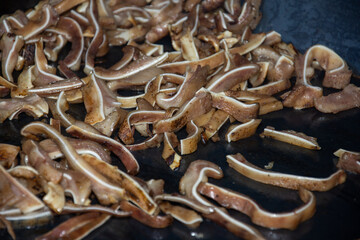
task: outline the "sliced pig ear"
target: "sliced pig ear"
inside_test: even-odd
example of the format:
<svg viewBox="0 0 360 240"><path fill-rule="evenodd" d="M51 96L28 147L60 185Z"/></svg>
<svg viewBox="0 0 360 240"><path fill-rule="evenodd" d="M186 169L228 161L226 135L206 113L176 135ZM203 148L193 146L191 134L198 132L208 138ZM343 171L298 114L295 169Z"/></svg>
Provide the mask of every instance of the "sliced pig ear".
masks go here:
<svg viewBox="0 0 360 240"><path fill-rule="evenodd" d="M187 122L196 118L201 115L206 113L211 110L211 94L206 90L202 87L195 95L192 99L183 105L175 115L167 119L161 120L154 124L154 130L153 128L154 133L174 132L179 130L186 125Z"/></svg>
<svg viewBox="0 0 360 240"><path fill-rule="evenodd" d="M203 140L206 141L208 140L218 133L219 129L227 122L230 116L229 115L227 112L220 110L216 110L210 117L209 115L209 119L207 123L203 125L205 131L204 132L202 135Z"/></svg>
<svg viewBox="0 0 360 240"><path fill-rule="evenodd" d="M123 198L125 193L124 189L118 186L112 184L102 175L90 166L81 156L77 154L75 150L71 145L68 140L52 127L44 123L40 122L34 122L27 125L21 130L21 134L26 137L30 137L40 135L46 135L57 143L59 147L64 154L69 164L73 169L78 171L85 175L89 180L92 184L92 187L96 195L99 197L101 202L107 203L106 198L102 198L102 194L106 192L114 197L112 201L116 199Z"/></svg>
<svg viewBox="0 0 360 240"><path fill-rule="evenodd" d="M121 69L131 62L137 53L138 49L138 48L135 47L130 45L127 45L122 48L123 57L122 55L122 57L119 61L110 67L111 70L119 70Z"/></svg>
<svg viewBox="0 0 360 240"><path fill-rule="evenodd" d="M226 138L227 142L236 141L249 137L255 134L257 128L261 122L261 119L253 119L245 123L236 125L231 125L227 131L226 136Z"/></svg>
<svg viewBox="0 0 360 240"><path fill-rule="evenodd" d="M74 239L80 239L89 234L94 230L99 227L103 224L109 219L110 219L111 215L103 213L95 212L91 212L89 213L85 213L71 218L62 223L48 232L38 237L40 239L58 239L63 237L64 235L69 236Z"/></svg>
<svg viewBox="0 0 360 240"><path fill-rule="evenodd" d="M131 42L130 41L128 45L132 45L136 47L143 53L148 56L158 56L163 54L164 52L164 45L162 44L157 44L146 42L146 41L142 44L138 44L134 41Z"/></svg>
<svg viewBox="0 0 360 240"><path fill-rule="evenodd" d="M252 87L257 87L261 85L265 80L266 76L267 76L270 63L268 62L258 62L257 64L260 68L259 72L260 73L256 74L249 79L249 83L250 82Z"/></svg>
<svg viewBox="0 0 360 240"><path fill-rule="evenodd" d="M283 100L283 105L286 107L292 107L295 109L301 109L306 108L313 107L315 99L322 97L322 88L313 86L312 86L308 84L306 85L298 85L293 87L293 89L288 92L287 92L280 96Z"/></svg>
<svg viewBox="0 0 360 240"><path fill-rule="evenodd" d="M133 138L134 132L134 125L142 124L146 123L147 124L154 123L166 118L166 113L165 111L155 110L136 110L129 113L126 118L123 122L120 127L119 134L120 139L126 144L133 144L134 142L134 136Z"/></svg>
<svg viewBox="0 0 360 240"><path fill-rule="evenodd" d="M160 147L160 145L163 141L163 134L155 134L150 138L148 139L143 142L130 145L126 145L126 148L132 151L144 150L149 148Z"/></svg>
<svg viewBox="0 0 360 240"><path fill-rule="evenodd" d="M24 112L31 116L35 117L36 118L42 117L42 116L47 114L49 109L47 104L45 100L41 98L37 95L30 95L24 98L10 99L2 99L2 105L0 109L0 122L1 122L5 121L8 117L10 121L11 120L17 117L20 113Z"/></svg>
<svg viewBox="0 0 360 240"><path fill-rule="evenodd" d="M289 174L280 173L262 169L256 166L249 162L239 153L233 155L227 155L226 157L230 167L234 168L237 171L245 176L262 183L281 187L291 189L299 190L299 188L303 187L310 191L327 191L340 184L344 183L346 179L346 175L343 170L339 170L334 173L330 176L326 178L317 178L301 176Z"/></svg>
<svg viewBox="0 0 360 240"><path fill-rule="evenodd" d="M20 150L20 147L8 144L2 143L0 145L0 165L1 165L6 169L8 169L14 166L15 166L16 161L16 157L18 154Z"/></svg>
<svg viewBox="0 0 360 240"><path fill-rule="evenodd" d="M92 73L91 75L91 81L83 88L84 98L84 102L87 113L85 118L85 122L92 125L103 121L110 114L122 105L117 101L116 96L101 79L97 79Z"/></svg>
<svg viewBox="0 0 360 240"><path fill-rule="evenodd" d="M304 204L303 206L297 208L292 211L283 213L277 213L269 212L261 208L254 200L247 196L212 184L203 182L199 186L198 191L202 194L217 201L221 205L227 208L236 210L250 216L253 223L265 227L273 229L283 228L293 230L302 222L307 220L314 215L316 206L316 200L314 194L304 188L299 188L299 195Z"/></svg>
<svg viewBox="0 0 360 240"><path fill-rule="evenodd" d="M46 182L48 183L44 183L44 187L43 187L46 193L46 194L43 198L43 200L50 209L51 209L58 214L60 214L63 210L65 203L65 193L63 187L59 184L52 182Z"/></svg>
<svg viewBox="0 0 360 240"><path fill-rule="evenodd" d="M84 41L83 32L81 27L77 22L77 21L72 18L68 17L60 17L60 18L55 29L55 31L60 31L64 32L67 40L71 42L71 49L70 51L63 61L64 64L71 69L71 70L76 71L80 69L81 59L82 53L83 55L84 45Z"/></svg>
<svg viewBox="0 0 360 240"><path fill-rule="evenodd" d="M169 97L164 93L158 93L156 96L156 101L157 105L164 109L168 109L172 107L181 107L184 103L188 101L195 96L196 92L206 84L206 77L208 73L208 67L200 67L199 65L195 71L190 70L188 71L184 80L174 96Z"/></svg>
<svg viewBox="0 0 360 240"><path fill-rule="evenodd" d="M241 122L246 122L257 117L259 108L259 105L255 103L251 104L247 104L237 100L231 97L226 96L224 93L215 93L211 92L212 102L212 106L218 109L222 110L226 112L237 120Z"/></svg>
<svg viewBox="0 0 360 240"><path fill-rule="evenodd" d="M98 8L99 23L102 28L107 29L112 29L116 28L116 22L112 11L110 8L105 1L106 0L97 0Z"/></svg>
<svg viewBox="0 0 360 240"><path fill-rule="evenodd" d="M273 30L273 31L268 32L266 35L266 39L264 40L263 45L267 45L270 46L281 42L282 38L281 39L281 34Z"/></svg>
<svg viewBox="0 0 360 240"><path fill-rule="evenodd" d="M203 220L201 216L199 214L192 210L177 205L173 205L168 202L163 202L159 204L159 206L162 212L171 216L176 219L190 228L197 228Z"/></svg>
<svg viewBox="0 0 360 240"><path fill-rule="evenodd" d="M91 193L91 183L85 175L77 171L71 170L63 170L63 177L60 184L64 188L65 192L70 194L73 200L74 204L81 205L85 205L89 204L90 200L89 197Z"/></svg>
<svg viewBox="0 0 360 240"><path fill-rule="evenodd" d="M14 81L12 74L16 66L18 59L20 51L22 48L24 44L24 38L21 36L16 36L9 34L3 34L3 35L0 41L0 48L2 52L1 56L2 72L3 77L9 81L9 82L13 83Z"/></svg>
<svg viewBox="0 0 360 240"><path fill-rule="evenodd" d="M6 171L2 165L0 165L0 179L2 184L0 189L1 195L3 199L2 204L4 204L3 208L15 208L19 209L23 213L29 213L40 209L46 206L40 200L28 190L24 187L14 178Z"/></svg>
<svg viewBox="0 0 360 240"><path fill-rule="evenodd" d="M50 26L55 25L58 20L58 14L53 7L47 4L44 4L41 9L42 15L41 13L41 17L38 21L34 20L30 20L24 27L18 29L14 29L12 30L15 34L23 36L25 41L28 40L44 31L44 30Z"/></svg>
<svg viewBox="0 0 360 240"><path fill-rule="evenodd" d="M176 153L175 149L179 144L179 142L175 133L171 132L165 132L164 135L164 146L162 154L162 157L170 168L173 170L179 168L181 159L182 159L180 155Z"/></svg>
<svg viewBox="0 0 360 240"><path fill-rule="evenodd" d="M151 57L144 55L140 57L141 58L136 61L134 61L122 68L118 70L106 69L98 67L95 68L95 76L101 79L106 80L112 80L123 79L132 76L145 70L160 64L166 60L168 56L168 53L165 53L161 55L156 57Z"/></svg>
<svg viewBox="0 0 360 240"><path fill-rule="evenodd" d="M17 85L16 87L11 89L11 97L15 98L19 97L17 98L23 97L27 95L27 90L32 88L34 87L32 83L35 78L34 70L35 66L36 65L31 65L33 66L28 66L24 68L22 72L20 74L17 80Z"/></svg>
<svg viewBox="0 0 360 240"><path fill-rule="evenodd" d="M95 64L95 58L104 39L104 34L102 29L99 24L98 19L98 10L97 1L95 0L90 0L88 10L88 18L91 25L95 31L95 33L86 51L85 56L85 63L84 72L89 75L91 71L93 71Z"/></svg>
<svg viewBox="0 0 360 240"><path fill-rule="evenodd" d="M51 41L45 44L44 53L49 60L55 62L57 61L58 57L58 55L65 45L66 45L67 41L65 37L63 35L59 34L56 37L56 41Z"/></svg>
<svg viewBox="0 0 360 240"><path fill-rule="evenodd" d="M63 0L53 6L56 12L60 15L65 12L66 12L74 7L83 3L88 0Z"/></svg>
<svg viewBox="0 0 360 240"><path fill-rule="evenodd" d="M212 208L211 213L207 214L203 214L203 216L216 222L221 225L225 227L230 231L240 237L245 237L251 239L264 239L258 231L254 228L248 225L233 218L225 211L217 207L203 198L198 191L198 188L201 182L207 182L209 176L210 177L217 179L223 178L223 173L220 167L215 164L214 163L202 160L197 160L191 163L184 175L181 179L179 185L179 189L182 194L191 199L196 200L199 204L211 207Z"/></svg>
<svg viewBox="0 0 360 240"><path fill-rule="evenodd" d="M321 97L323 93L322 88L311 85L309 77L313 72L312 68L307 67L306 62L306 55L298 55L295 59L295 69L297 77L296 83L294 87L289 91L283 94L281 97L283 100L283 105L286 107L292 107L296 109L300 109L312 107L314 106L314 100Z"/></svg>
<svg viewBox="0 0 360 240"><path fill-rule="evenodd" d="M353 84L348 84L342 91L334 93L315 99L315 108L319 111L325 113L334 113L334 114L338 112L350 109L360 106L360 88L356 86Z"/></svg>
<svg viewBox="0 0 360 240"><path fill-rule="evenodd" d="M255 64L246 64L238 67L236 67L218 76L216 74L210 81L207 85L206 88L210 91L217 93L229 90L230 89L236 85L247 80L254 75L259 71L259 66Z"/></svg>
<svg viewBox="0 0 360 240"><path fill-rule="evenodd" d="M64 79L54 74L52 70L51 72L50 69L52 69L48 64L48 62L44 53L43 46L43 41L39 41L35 43L35 59L34 57L35 63L35 72L34 72L37 77L32 83L36 86L41 86L56 82L62 80Z"/></svg>
<svg viewBox="0 0 360 240"><path fill-rule="evenodd" d="M311 80L307 76L306 72L307 68L311 67L313 60L317 61L321 67L321 68L325 70L325 76L323 82L323 86L328 87L336 88L338 89L342 89L349 84L352 73L352 71L348 69L346 62L337 54L332 50L322 45L315 45L310 48L307 51L304 58L304 65L302 77L303 77L303 82L308 82Z"/></svg>
<svg viewBox="0 0 360 240"><path fill-rule="evenodd" d="M127 199L133 202L150 214L153 214L157 207L151 198L134 179L111 165L90 155L86 155L80 156L71 145L67 138L63 136L51 126L41 122L34 122L27 125L21 130L21 134L26 137L31 137L41 135L45 135L55 141L65 156L70 166L75 170L79 171L88 178L92 185L92 189L102 204L107 204L116 203L123 199Z"/></svg>
<svg viewBox="0 0 360 240"><path fill-rule="evenodd" d="M219 179L223 177L223 173L220 167L213 163L208 161L202 160L197 160L192 162L188 168L184 175L181 179L179 185L179 191L184 195L199 202L204 205L211 205L210 203L200 196L201 195L197 192L197 188L200 182L206 182L208 179L208 177Z"/></svg>
<svg viewBox="0 0 360 240"><path fill-rule="evenodd" d="M81 139L68 138L71 144L79 154L88 154L98 158L108 163L111 163L111 159L110 154L103 146L93 141ZM42 149L48 154L51 159L54 159L63 158L64 156L57 144L52 140L50 139L44 139L46 140L42 140L39 144Z"/></svg>
<svg viewBox="0 0 360 240"><path fill-rule="evenodd" d="M120 204L121 209L125 210L123 211L131 212L131 217L144 224L153 228L165 228L169 226L172 223L173 219L170 215L162 216L155 214L152 215L147 213L134 205L127 201L121 201Z"/></svg>
<svg viewBox="0 0 360 240"><path fill-rule="evenodd" d="M240 14L237 18L236 23L228 26L228 29L233 32L238 33L242 32L245 27L248 26L252 29L255 29L256 26L260 20L262 16L260 12L260 10L261 0L246 0L242 7L242 9Z"/></svg>
<svg viewBox="0 0 360 240"><path fill-rule="evenodd" d="M189 65L191 69L196 69L198 65L203 66L204 66L208 65L210 69L211 70L216 68L220 66L224 63L225 59L224 51L222 50L218 52L205 58L201 59L197 61L183 61L166 63L159 65L159 69L160 68L166 72L182 74L184 74Z"/></svg>
<svg viewBox="0 0 360 240"><path fill-rule="evenodd" d="M98 133L93 132L93 129L83 128L73 125L66 129L67 132L72 135L78 137L82 139L87 139L103 144L107 147L116 155L117 155L124 165L127 170L129 174L134 174L138 173L139 169L139 165L137 161L130 151L123 145L120 142L108 137Z"/></svg>
<svg viewBox="0 0 360 240"><path fill-rule="evenodd" d="M194 35L196 34L199 22L199 13L200 5L197 5L189 14L187 19L183 24L183 30L179 39L182 55L185 60L192 61L196 61L200 59L199 54L197 48L195 44Z"/></svg>
<svg viewBox="0 0 360 240"><path fill-rule="evenodd" d="M202 129L200 128L191 120L186 126L186 130L188 134L188 135L185 139L181 139L180 141L179 150L181 155L190 154L196 151L197 149L198 143L201 139L201 137Z"/></svg>
<svg viewBox="0 0 360 240"><path fill-rule="evenodd" d="M265 40L266 38L266 34L264 33L261 33L257 34L252 34L248 42L238 47L231 48L229 51L231 54L237 54L244 55L254 50L260 46Z"/></svg>
<svg viewBox="0 0 360 240"><path fill-rule="evenodd" d="M151 29L147 32L145 37L147 41L152 43L156 42L167 35L169 31L168 28L168 24L170 24L174 22L178 17L181 14L183 1L170 1L154 16L153 16L149 23L151 24Z"/></svg>
<svg viewBox="0 0 360 240"><path fill-rule="evenodd" d="M212 207L211 206L207 206L200 203L196 200L177 193L172 193L174 194L160 194L155 196L154 199L156 202L161 201L167 201L179 203L183 205L187 206L201 213L208 214L214 211Z"/></svg>
<svg viewBox="0 0 360 240"><path fill-rule="evenodd" d="M316 138L305 135L304 133L296 132L292 130L281 130L283 131L276 130L272 127L269 126L264 129L264 131L261 135L261 137L267 137L291 144L305 148L315 150L320 150L321 148L318 144Z"/></svg>
<svg viewBox="0 0 360 240"><path fill-rule="evenodd" d="M28 164L36 169L40 175L44 177L44 179L48 182L52 182L57 184L61 181L62 177L62 173L56 169L55 169L54 165L55 165L53 161L50 158L45 150L36 142L32 140L28 139L23 142L22 147L23 152L27 155L28 160Z"/></svg>
<svg viewBox="0 0 360 240"><path fill-rule="evenodd" d="M113 12L116 23L117 26L121 28L127 28L132 26L134 21L132 20L135 19L135 21L139 20L143 23L149 22L149 21L152 17L149 12L145 10L145 8L133 5L131 6L123 6L122 5L118 6L112 7L112 12ZM128 16L130 15L131 17ZM133 17L132 19L130 18Z"/></svg>
<svg viewBox="0 0 360 240"><path fill-rule="evenodd" d="M43 85L39 87L32 88L26 91L30 94L36 94L42 97L51 96L57 95L58 94L63 91L68 91L77 89L81 88L84 84L81 80L76 77L71 79L60 81L55 82L51 84L45 85Z"/></svg>

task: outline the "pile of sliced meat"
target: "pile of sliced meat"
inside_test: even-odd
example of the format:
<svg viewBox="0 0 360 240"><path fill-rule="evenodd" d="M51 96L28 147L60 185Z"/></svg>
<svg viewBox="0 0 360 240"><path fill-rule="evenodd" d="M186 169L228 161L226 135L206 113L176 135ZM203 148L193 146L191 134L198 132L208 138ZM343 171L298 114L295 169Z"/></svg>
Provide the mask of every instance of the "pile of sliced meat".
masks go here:
<svg viewBox="0 0 360 240"><path fill-rule="evenodd" d="M192 228L196 227L206 218L218 223L236 235L246 239L263 239L261 233L255 228L232 217L225 208L236 210L249 216L254 224L270 228L294 229L315 214L316 200L312 191L326 191L345 181L345 170L339 170L327 178L313 178L274 172L262 169L250 163L240 154L226 156L229 166L245 176L262 183L297 190L303 204L291 212L279 213L268 212L248 196L207 182L208 177L219 179L223 177L223 172L215 163L199 160L192 162L179 183L179 193L164 193L164 181L160 179L143 180L135 176L141 169L132 152L161 146L163 159L172 171L178 168L184 155L195 153L200 142L219 141L218 131L230 121L225 137L228 143L253 136L261 122L262 115L288 107L298 109L314 107L322 113L335 113L360 106L360 88L350 83L352 72L342 58L329 48L321 45L312 46L302 55L290 44L285 43L278 32L252 33L261 18L260 0L233 1L229 0L135 0L42 0L32 9L25 11L19 10L0 19L0 43L2 75L0 79L0 122L12 120L24 113L43 121L35 121L23 127L21 147L0 143L0 226L6 227L10 235L15 238L13 228L47 223L54 215L78 214L37 239L81 239L113 217L131 217L153 228L166 228L174 219ZM313 150L321 149L314 137L290 130L276 130L269 125L261 135ZM337 167L354 172L360 173L360 154L340 149L336 154L340 159ZM122 53L112 65L100 62L114 48L120 48ZM73 104L83 104L87 114L81 119L68 113ZM312 85L311 81L318 70L325 71L322 87ZM157 41L170 35L172 51L164 52L164 46ZM336 89L337 92L324 96L323 87ZM179 131L186 131L187 137L179 139ZM114 161L121 161L124 171L118 168ZM125 92L134 94L121 95Z"/></svg>

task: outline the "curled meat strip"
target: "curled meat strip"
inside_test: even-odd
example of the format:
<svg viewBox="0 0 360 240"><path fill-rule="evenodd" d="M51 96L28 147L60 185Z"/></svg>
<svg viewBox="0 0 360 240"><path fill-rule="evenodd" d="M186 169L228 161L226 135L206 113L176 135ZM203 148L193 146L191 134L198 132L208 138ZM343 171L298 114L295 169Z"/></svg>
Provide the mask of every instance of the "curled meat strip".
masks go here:
<svg viewBox="0 0 360 240"><path fill-rule="evenodd" d="M27 213L35 211L40 209L44 207L44 203L33 194L26 188L22 185L13 177L0 165L0 197L0 210L6 210L11 208L15 208L20 209L22 213Z"/></svg>
<svg viewBox="0 0 360 240"><path fill-rule="evenodd" d="M319 178L300 176L288 174L274 172L262 169L259 168L249 162L239 153L235 155L226 155L229 166L233 168L240 173L252 179L263 183L290 189L294 189L298 190L299 188L303 187L311 191L327 191L340 184L344 183L346 179L346 173L342 170L337 171L327 178Z"/></svg>
<svg viewBox="0 0 360 240"><path fill-rule="evenodd" d="M303 74L303 78L307 78L306 72L309 71L309 67L311 70L311 64L313 60L316 60L321 67L325 70L325 76L323 82L323 86L327 87L331 87L339 89L342 89L349 84L352 71L349 70L347 65L343 59L332 50L322 45L315 45L308 49L305 55Z"/></svg>
<svg viewBox="0 0 360 240"><path fill-rule="evenodd" d="M17 29L14 29L11 31L18 35L22 35L24 38L24 40L28 40L45 30L48 27L53 25L57 22L58 18L58 14L57 13L53 7L47 4L44 4L41 10L42 14L41 13L41 17L38 21L32 20L34 21L29 21L26 25L21 28Z"/></svg>
<svg viewBox="0 0 360 240"><path fill-rule="evenodd" d="M227 212L220 208L215 206L206 200L202 197L200 195L197 189L202 182L206 182L209 176L210 177L218 179L223 177L222 170L214 163L202 160L196 160L190 164L186 172L182 178L179 184L179 188L180 192L188 197L197 201L201 204L213 208L213 212L208 214L203 214L204 217L210 219L223 226L236 235L245 239L264 239L258 230L244 223L237 220L229 215Z"/></svg>
<svg viewBox="0 0 360 240"><path fill-rule="evenodd" d="M314 99L321 97L323 93L322 88L311 85L309 75L312 74L311 69L308 72L306 63L305 56L299 55L295 59L295 70L297 74L297 78L296 83L293 89L283 94L281 97L283 100L283 105L286 107L292 107L295 109L300 109L312 107L314 106Z"/></svg>
<svg viewBox="0 0 360 240"><path fill-rule="evenodd" d="M73 217L66 221L62 223L47 233L36 238L37 240L58 239L60 238L65 239L81 239L102 225L108 220L110 219L110 215L102 213L94 212L87 213L77 216Z"/></svg>
<svg viewBox="0 0 360 240"><path fill-rule="evenodd" d="M17 63L20 51L24 44L24 40L22 36L17 36L19 35L14 36L10 34L4 34L1 39L0 43L1 55L2 70L2 74L5 78L7 80L14 83L14 79L12 75Z"/></svg>
<svg viewBox="0 0 360 240"><path fill-rule="evenodd" d="M95 142L88 140L87 140L68 138L69 141L79 154L89 154L94 156L108 163L111 163L111 160L110 153L99 144ZM60 150L60 149L56 143L50 139L46 139L42 141L39 144L47 153L51 159L55 159L64 157L63 153Z"/></svg>
<svg viewBox="0 0 360 240"><path fill-rule="evenodd" d="M98 51L103 41L103 32L102 28L100 28L98 21L98 5L96 0L90 0L89 2L88 17L89 21L93 27L95 31L94 35L86 51L85 56L85 63L84 72L87 74L91 74L89 73L93 70L95 63L95 58Z"/></svg>
<svg viewBox="0 0 360 240"><path fill-rule="evenodd" d="M57 28L60 31L65 33L66 39L72 43L71 49L70 51L63 61L66 66L75 71L79 70L81 62L81 56L83 52L84 46L84 42L83 33L80 25L73 19L69 17L60 17L60 18L57 24Z"/></svg>
<svg viewBox="0 0 360 240"><path fill-rule="evenodd" d="M2 122L9 118L9 120L16 118L20 113L24 112L34 117L40 117L48 113L49 109L49 107L45 100L37 95L29 95L28 97L22 98L5 99L1 99L0 112L0 122Z"/></svg>
<svg viewBox="0 0 360 240"><path fill-rule="evenodd" d="M314 104L316 109L321 112L326 113L336 113L357 107L360 107L360 88L355 86L354 84L348 84L342 91L335 93L330 94L326 96L323 96L314 100Z"/></svg>
<svg viewBox="0 0 360 240"><path fill-rule="evenodd" d="M156 102L160 107L164 109L168 109L171 107L180 107L186 102L192 98L199 89L205 85L206 81L206 76L208 72L208 67L202 67L198 66L196 70L192 72L187 72L186 77L174 96L169 97L164 93L160 93L156 95Z"/></svg>
<svg viewBox="0 0 360 240"><path fill-rule="evenodd" d="M108 192L109 196L105 196L100 199L104 202L111 202L116 199L120 199L124 197L125 191L124 189L118 186L114 185L102 175L93 168L80 156L76 152L67 139L63 136L57 131L48 125L44 123L40 122L33 122L22 129L21 134L28 137L35 136L41 134L45 134L56 142L66 157L69 164L73 169L78 171L84 174L91 181L93 189L100 197L102 191ZM108 197L112 195L112 199Z"/></svg>
<svg viewBox="0 0 360 240"><path fill-rule="evenodd" d="M230 190L225 189L210 183L201 183L198 188L198 191L202 194L213 199L226 208L235 209L249 216L254 223L258 225L270 228L284 228L293 230L302 222L307 220L313 216L315 212L316 202L314 194L303 188L299 188L299 195L304 204L304 205L292 211L284 213L277 213L269 212L260 207L256 202L247 196Z"/></svg>
<svg viewBox="0 0 360 240"><path fill-rule="evenodd" d="M92 184L92 188L101 203L116 203L120 200L130 198L137 204L141 205L144 209L150 213L155 212L155 203L151 203L152 201L150 197L143 191L139 185L134 182L131 178L124 173L103 161L99 161L95 158L88 156L86 158L78 155L67 139L54 129L48 125L41 122L34 122L24 127L21 132L24 136L30 137L45 133L47 135L56 142L66 157L70 166L74 169L84 174L89 179ZM127 189L132 193L127 196ZM103 170L105 171L97 171L94 169Z"/></svg>
<svg viewBox="0 0 360 240"><path fill-rule="evenodd" d="M121 208L122 209L126 211L131 212L131 216L138 221L148 226L155 228L164 228L168 226L172 223L172 217L168 216L150 215L135 206L130 203L126 201L122 201L120 204Z"/></svg>
<svg viewBox="0 0 360 240"><path fill-rule="evenodd" d="M166 119L158 121L154 126L154 132L157 133L170 132L177 131L187 124L187 122L194 119L199 116L207 112L211 109L211 97L210 93L202 88L195 95L192 99L183 105L173 117Z"/></svg>
<svg viewBox="0 0 360 240"><path fill-rule="evenodd" d="M29 165L34 167L39 173L41 175L49 182L58 183L61 181L62 177L62 173L58 171L55 167L56 164L51 160L46 151L39 146L39 144L32 140L27 140L22 144L22 149L27 156Z"/></svg>
<svg viewBox="0 0 360 240"><path fill-rule="evenodd" d="M88 139L104 145L108 147L115 155L117 155L124 165L128 172L129 173L133 175L137 173L139 170L139 165L137 161L130 151L122 144L119 142L113 139L106 136L100 134L96 132L90 131L88 129L82 128L78 126L72 125L66 129L67 132L72 135L78 137L82 139Z"/></svg>

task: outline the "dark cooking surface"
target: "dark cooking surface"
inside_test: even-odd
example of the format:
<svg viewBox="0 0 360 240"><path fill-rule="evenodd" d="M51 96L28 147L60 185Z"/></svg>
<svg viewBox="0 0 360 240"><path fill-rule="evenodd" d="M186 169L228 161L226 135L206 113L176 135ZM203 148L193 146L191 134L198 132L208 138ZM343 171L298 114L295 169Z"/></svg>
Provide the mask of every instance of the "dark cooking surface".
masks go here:
<svg viewBox="0 0 360 240"><path fill-rule="evenodd" d="M261 116L263 120L258 129L258 134L268 125L273 126L277 129L290 129L303 132L318 139L319 145L323 148L319 151L312 151L268 139L262 139L257 135L250 138L229 144L224 141L224 133L226 126L220 131L221 141L217 143L209 142L205 145L201 145L196 153L184 157L179 171L172 172L161 158L161 149L153 149L134 153L141 167L139 177L147 180L151 178L161 178L165 180L165 191L169 193L177 191L179 180L191 161L198 159L213 161L223 168L225 177L220 180L210 179L210 182L224 186L251 196L267 210L278 212L287 211L299 206L301 202L296 192L255 182L242 176L227 166L225 155L240 152L250 161L261 167L274 160L273 170L308 176L325 177L336 171L336 158L332 153L340 147L354 151L360 151L360 109L355 109L333 115L319 113L314 109L295 111L291 109L285 110ZM256 31L268 31L274 29L281 33L284 41L291 42L302 52L315 43L324 44L333 49L348 62L349 66L359 75L360 69L360 1L313 1L309 0L295 1L265 0L263 4L263 20ZM317 207L314 217L300 225L295 231L281 230L273 230L257 227L267 239L353 239L360 238L360 176L349 174L346 182L326 193L315 192ZM175 221L171 227L164 229L153 229L139 223L132 219L112 219L85 239L237 239L234 235L212 222L206 220L194 231ZM0 142L20 144L19 128L32 119L22 114L22 119L0 124ZM17 230L17 239L32 239L36 236L47 231L59 223L59 219L55 219L53 224L29 230ZM2 2L1 11L11 12L20 7L29 8L35 1L25 1ZM230 210L237 218L250 224L248 217ZM10 239L4 231L0 231L0 239ZM351 81L359 86L359 78Z"/></svg>

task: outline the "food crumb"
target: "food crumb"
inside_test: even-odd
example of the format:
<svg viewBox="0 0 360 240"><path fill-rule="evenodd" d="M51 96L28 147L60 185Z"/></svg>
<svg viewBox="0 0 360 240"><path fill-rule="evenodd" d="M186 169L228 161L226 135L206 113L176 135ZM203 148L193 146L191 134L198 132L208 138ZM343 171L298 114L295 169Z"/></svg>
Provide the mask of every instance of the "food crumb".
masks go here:
<svg viewBox="0 0 360 240"><path fill-rule="evenodd" d="M264 168L270 170L268 169L272 169L274 164L274 161L269 162L267 165L264 165Z"/></svg>

